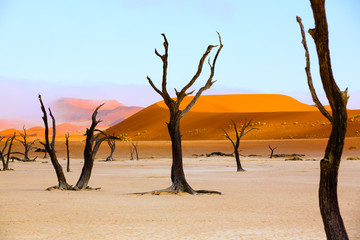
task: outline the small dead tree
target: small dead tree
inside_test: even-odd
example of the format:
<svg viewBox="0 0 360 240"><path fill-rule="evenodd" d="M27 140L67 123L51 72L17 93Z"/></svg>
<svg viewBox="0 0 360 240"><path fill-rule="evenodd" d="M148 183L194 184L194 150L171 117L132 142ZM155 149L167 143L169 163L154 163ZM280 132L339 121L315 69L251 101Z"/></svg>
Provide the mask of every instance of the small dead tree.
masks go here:
<svg viewBox="0 0 360 240"><path fill-rule="evenodd" d="M218 46L209 45L205 52L201 58L196 73L185 87L180 91L175 90L177 98L175 100L171 98L166 88L167 82L168 54L168 47L169 45L165 34L162 34L164 41L163 45L166 52L162 55L155 49L155 53L161 60L163 64L162 86L161 90L157 88L149 77L147 77L149 83L156 92L164 99L165 103L169 110L170 114L170 119L167 125L172 144L172 159L171 176L172 184L169 188L162 190L150 192L148 193L156 194L160 194L161 192L170 193L186 192L192 194L208 193L221 194L220 192L213 191L199 190L197 191L193 190L186 180L183 167L182 149L180 127L180 121L183 116L190 111L202 93L204 91L210 88L214 82L213 79L216 61L223 46L222 44L220 35L218 34L220 46L211 64L210 60L207 61L210 67L210 75L205 85L201 88L200 88L191 101L184 109L180 110L180 105L184 98L195 91L187 92L189 89L195 82L201 74L203 65L205 60L213 48Z"/></svg>
<svg viewBox="0 0 360 240"><path fill-rule="evenodd" d="M9 162L11 154L11 150L14 138L15 138L15 132L14 135L11 137L9 137L7 138L3 148L0 152L0 157L2 161L3 167L2 171L10 170L14 170L9 168ZM8 143L9 145L7 153L5 153L6 150ZM0 139L0 143L4 138L6 137L1 137Z"/></svg>
<svg viewBox="0 0 360 240"><path fill-rule="evenodd" d="M24 154L18 153L24 156L24 161L33 161L37 158L31 159L30 159L28 155L31 150L33 149L32 145L36 142L36 138L34 141L30 142L26 141L28 140L26 129L24 125L23 128L24 133L19 132L20 135L22 139L16 139L16 141L20 142L24 147Z"/></svg>
<svg viewBox="0 0 360 240"><path fill-rule="evenodd" d="M273 156L274 151L278 148L276 147L272 148L269 144L268 146L271 152L270 154L270 158L274 157Z"/></svg>
<svg viewBox="0 0 360 240"><path fill-rule="evenodd" d="M300 17L297 17L301 32L302 38L302 43L305 50L306 62L305 72L307 76L308 84L313 100L320 112L329 120L332 125L332 129L325 152L324 158L320 162L319 206L326 234L328 240L349 240L341 215L338 202L337 190L338 174L344 143L347 127L347 111L346 107L348 99L347 89L341 92L334 79L331 64L329 47L328 26L326 17L325 4L325 0L310 0L315 22L315 28L308 31L315 43L318 57L319 67L322 84L332 111L332 115L325 109L319 100L313 85L310 69L310 58L303 25Z"/></svg>
<svg viewBox="0 0 360 240"><path fill-rule="evenodd" d="M106 161L113 161L113 154L115 150L116 144L116 140L114 139L109 139L111 138L107 139L107 142L110 148L110 154L106 159Z"/></svg>
<svg viewBox="0 0 360 240"><path fill-rule="evenodd" d="M138 142L135 143L137 144L132 143L133 148L131 149L133 149L131 155L132 159L133 159L133 155L135 152L136 156L136 160L139 160L138 149L137 150Z"/></svg>
<svg viewBox="0 0 360 240"><path fill-rule="evenodd" d="M247 134L251 131L259 128L252 128L245 132L246 129L250 126L251 122L251 120L247 122L245 119L243 126L242 124L240 131L238 131L236 123L232 120L231 120L234 126L234 129L236 138L235 143L232 139L227 132L223 129L222 129L225 134L225 137L229 139L231 142L234 148L235 157L237 166L237 170L238 172L247 170L243 169L240 161L239 148L241 138Z"/></svg>
<svg viewBox="0 0 360 240"><path fill-rule="evenodd" d="M120 139L116 137L107 135L102 131L95 128L102 120L96 120L96 118L98 111L104 104L100 104L95 110L92 115L92 123L89 129L87 129L85 134L86 136L86 142L84 150L84 163L80 177L74 189L83 190L81 189L96 190L101 188L92 188L87 185L90 179L93 166L96 154L101 144L104 140L111 139ZM100 133L94 136L95 131Z"/></svg>
<svg viewBox="0 0 360 240"><path fill-rule="evenodd" d="M45 149L49 154L51 161L56 173L58 181L58 185L56 186L50 187L46 190L56 189L71 190L74 188L72 186L67 183L62 167L59 163L55 152L55 146L56 128L55 119L52 113L50 108L48 109L50 115L52 119L53 133L52 140L50 143L49 137L49 133L48 122L47 113L41 98L41 96L39 93L38 97L41 105L41 109L43 113L43 117L42 118L44 123L45 129L45 143L41 142L40 142L43 146L44 144Z"/></svg>
<svg viewBox="0 0 360 240"><path fill-rule="evenodd" d="M70 172L70 157L69 152L70 154L69 147L69 133L68 133L66 134L65 135L65 142L67 153L67 172Z"/></svg>

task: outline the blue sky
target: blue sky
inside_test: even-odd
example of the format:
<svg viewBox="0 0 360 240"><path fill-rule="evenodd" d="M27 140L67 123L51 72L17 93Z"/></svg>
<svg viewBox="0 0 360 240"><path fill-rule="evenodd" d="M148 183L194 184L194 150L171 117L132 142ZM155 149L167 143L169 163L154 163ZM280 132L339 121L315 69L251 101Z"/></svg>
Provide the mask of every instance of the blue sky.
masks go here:
<svg viewBox="0 0 360 240"><path fill-rule="evenodd" d="M0 118L15 117L25 117L38 107L37 93L41 93L46 103L61 97L72 97L102 99L115 99L127 105L147 106L161 99L147 83L146 77L148 74L159 87L161 83L162 66L160 59L153 53L156 47L161 54L163 50L161 33L165 33L169 42L169 58L168 85L171 92L174 87L179 89L186 84L195 72L200 58L208 45L218 43L216 31L221 34L224 46L217 63L215 75L216 83L204 94L250 93L278 93L292 96L301 101L312 104L306 81L304 52L296 16L301 16L306 29L314 26L310 3L306 0L275 0L271 1L229 0L218 1L164 0L108 0L104 1L96 0L0 0L0 69L1 91L0 101L8 103L1 105ZM346 0L342 1L328 0L326 6L330 35L330 47L334 76L341 89L349 88L350 95L349 108L360 108L360 0ZM314 83L319 95L323 94L318 72L316 54L312 39L307 35L310 50ZM202 77L195 85L196 90L203 85L208 75L208 67L206 64Z"/></svg>

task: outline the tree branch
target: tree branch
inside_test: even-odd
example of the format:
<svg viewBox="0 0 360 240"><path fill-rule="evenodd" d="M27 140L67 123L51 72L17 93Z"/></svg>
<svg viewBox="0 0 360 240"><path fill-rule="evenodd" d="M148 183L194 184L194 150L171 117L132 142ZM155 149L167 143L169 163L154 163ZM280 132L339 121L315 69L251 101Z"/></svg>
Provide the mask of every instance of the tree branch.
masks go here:
<svg viewBox="0 0 360 240"><path fill-rule="evenodd" d="M228 138L231 142L234 148L235 148L235 144L227 132L222 128L223 132L225 133L225 137Z"/></svg>
<svg viewBox="0 0 360 240"><path fill-rule="evenodd" d="M302 43L305 50L306 61L306 65L305 70L307 77L308 81L308 85L312 96L312 98L316 106L323 115L331 122L332 122L332 117L330 114L324 107L321 103L317 96L313 83L310 68L310 59L304 29L301 18L297 15L296 19L299 24L301 32L302 38ZM314 34L313 31L312 34Z"/></svg>
<svg viewBox="0 0 360 240"><path fill-rule="evenodd" d="M158 94L164 98L164 96L162 92L156 87L150 78L150 77L147 76L148 81L151 86Z"/></svg>
<svg viewBox="0 0 360 240"><path fill-rule="evenodd" d="M200 88L192 100L187 106L183 111L182 109L181 117L187 113L191 109L198 99L202 93L204 91L210 88L215 81L212 80L214 75L215 69L215 65L219 54L223 46L220 34L217 32L219 38L220 46L218 49L213 61L212 66L209 62L211 72L209 77L204 87ZM190 88L199 76L202 70L202 67L205 59L210 52L212 48L217 46L209 45L206 51L200 60L198 68L198 70L190 82L181 90L180 95L180 99L176 100L181 102L186 95L185 91L186 92L188 88Z"/></svg>
<svg viewBox="0 0 360 240"><path fill-rule="evenodd" d="M52 119L53 132L51 144L50 144L52 149L56 149L54 148L56 133L56 126L55 119L50 108L49 107L49 112L50 116Z"/></svg>

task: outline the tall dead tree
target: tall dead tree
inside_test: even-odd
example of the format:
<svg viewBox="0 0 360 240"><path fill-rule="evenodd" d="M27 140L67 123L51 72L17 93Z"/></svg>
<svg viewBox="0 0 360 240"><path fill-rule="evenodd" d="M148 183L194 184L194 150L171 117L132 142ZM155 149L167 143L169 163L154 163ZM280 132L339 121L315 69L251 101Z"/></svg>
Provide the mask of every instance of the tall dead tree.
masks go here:
<svg viewBox="0 0 360 240"><path fill-rule="evenodd" d="M69 152L70 154L69 147L69 133L68 133L66 134L65 135L65 142L67 153L67 172L70 172L70 157Z"/></svg>
<svg viewBox="0 0 360 240"><path fill-rule="evenodd" d="M202 93L204 91L210 88L214 82L213 79L216 61L223 46L222 44L220 35L218 34L220 46L212 62L208 59L208 63L210 67L210 75L205 85L201 88L198 91L189 104L184 109L180 110L180 105L184 98L195 91L187 92L189 88L193 85L200 75L202 71L203 65L205 60L213 48L218 46L209 45L205 52L201 58L196 73L185 87L180 91L175 90L177 98L172 100L166 88L167 82L168 54L168 47L169 45L167 40L165 34L162 34L164 41L163 45L165 49L165 53L161 56L155 48L155 53L162 61L163 65L162 86L161 90L157 88L149 77L147 77L149 83L156 92L162 97L170 112L170 119L167 125L172 144L172 159L171 176L172 184L168 189L153 192L153 193L168 192L172 193L185 192L192 194L205 193L211 193L220 194L219 192L202 190L198 191L193 190L186 180L183 168L182 147L181 143L180 122L181 118L192 108Z"/></svg>
<svg viewBox="0 0 360 240"><path fill-rule="evenodd" d="M42 118L44 123L45 129L45 143L40 143L44 145L45 149L49 154L51 161L56 173L58 181L58 185L53 187L49 187L48 190L55 189L73 190L72 186L67 183L62 167L59 163L55 152L55 144L56 130L55 119L52 113L50 108L48 109L50 115L52 119L53 133L52 140L50 143L49 137L49 133L48 122L47 113L41 98L41 96L39 93L38 97L41 105L41 109L43 113L43 117Z"/></svg>
<svg viewBox="0 0 360 240"><path fill-rule="evenodd" d="M110 149L110 153L108 157L107 156L106 161L113 161L113 154L115 150L116 144L116 140L114 139L109 139L111 138L107 139L107 143L108 143Z"/></svg>
<svg viewBox="0 0 360 240"><path fill-rule="evenodd" d="M222 129L225 134L225 137L229 139L231 142L234 148L234 152L237 166L237 170L238 172L247 170L243 169L240 161L239 148L241 138L247 134L251 131L258 128L252 128L245 132L245 131L250 125L252 120L248 121L245 120L244 124L242 125L240 131L238 131L236 123L232 120L231 120L234 126L234 129L236 138L235 143L232 139L227 132L223 129Z"/></svg>
<svg viewBox="0 0 360 240"><path fill-rule="evenodd" d="M98 111L104 104L100 104L95 110L92 115L92 123L89 129L87 129L85 134L86 136L86 142L84 150L84 163L80 177L74 189L82 190L80 189L88 189L90 190L95 189L95 190L100 188L92 188L87 185L90 179L93 166L96 154L101 144L104 140L111 139L120 139L113 136L108 136L103 132L95 128L102 120L96 120L96 118ZM95 137L94 134L95 131L99 132Z"/></svg>
<svg viewBox="0 0 360 240"><path fill-rule="evenodd" d="M305 69L309 87L313 100L320 112L329 120L332 125L332 129L325 152L324 156L320 163L319 203L320 210L326 234L328 240L347 240L348 236L340 212L337 193L338 172L340 164L344 143L347 127L347 112L346 107L348 99L347 89L341 92L334 79L331 64L329 47L328 30L325 7L325 0L310 0L315 22L315 28L308 31L315 43L318 57L319 68L322 84L331 108L332 115L325 109L319 100L313 86L310 68L310 58L303 25L300 17L297 17L301 32L303 45L305 50L306 61L306 65Z"/></svg>
<svg viewBox="0 0 360 240"><path fill-rule="evenodd" d="M77 183L75 187L67 184L65 176L62 168L57 159L55 152L55 144L56 130L55 119L49 107L49 111L50 115L52 119L53 129L53 138L50 144L49 137L48 122L47 118L47 114L40 95L39 96L39 100L41 104L41 109L43 113L43 119L45 127L45 138L46 142L44 143L40 142L45 146L46 151L48 152L57 175L58 180L59 184L56 186L48 188L48 190L54 189L73 190L81 190L86 189L91 190L94 188L88 187L88 182L89 182L93 166L93 163L97 152L102 142L110 138L115 139L119 139L112 136L108 136L103 132L96 129L97 124L102 120L96 120L96 116L99 108L105 104L100 105L96 108L92 116L92 123L90 127L86 132L86 142L84 150L84 163L81 174ZM94 138L94 132L96 131L101 132ZM100 138L100 135L105 136Z"/></svg>
<svg viewBox="0 0 360 240"><path fill-rule="evenodd" d="M24 149L24 153L22 154L24 157L24 161L29 161L30 159L28 155L31 150L33 149L32 145L36 142L36 138L34 141L28 142L28 138L25 126L23 126L23 129L24 133L19 132L20 135L22 139L17 139L15 140L19 142L23 145ZM34 160L36 159L31 159Z"/></svg>
<svg viewBox="0 0 360 240"><path fill-rule="evenodd" d="M0 152L0 157L2 161L3 167L2 171L10 170L14 170L9 168L9 162L11 154L11 150L14 138L15 138L15 132L14 135L11 137L9 137L7 138L3 148ZM0 143L4 138L6 137L1 137L0 139ZM9 145L7 153L5 153L6 151L7 145Z"/></svg>

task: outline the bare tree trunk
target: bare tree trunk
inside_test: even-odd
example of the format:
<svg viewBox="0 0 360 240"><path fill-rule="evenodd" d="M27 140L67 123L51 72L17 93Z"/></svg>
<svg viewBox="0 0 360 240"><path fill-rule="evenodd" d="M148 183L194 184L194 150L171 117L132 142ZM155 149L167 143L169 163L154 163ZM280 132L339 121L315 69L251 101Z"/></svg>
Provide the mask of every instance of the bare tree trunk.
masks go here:
<svg viewBox="0 0 360 240"><path fill-rule="evenodd" d="M41 143L44 145L45 149L49 154L51 161L56 173L58 181L58 185L57 186L48 188L48 190L50 190L54 188L68 190L73 189L72 186L67 183L63 170L57 159L57 157L55 151L55 144L56 130L55 119L49 107L49 112L52 119L53 133L52 140L50 144L49 138L49 134L48 123L47 114L41 98L41 95L39 93L39 100L41 105L41 109L43 113L43 117L42 118L44 123L45 129L45 143Z"/></svg>
<svg viewBox="0 0 360 240"><path fill-rule="evenodd" d="M135 151L136 156L136 160L139 160L138 149L137 148L138 142L135 143L137 144L132 143L133 149L133 151L132 156ZM133 159L133 156L132 157Z"/></svg>
<svg viewBox="0 0 360 240"><path fill-rule="evenodd" d="M2 171L11 170L13 169L9 169L9 162L12 152L11 152L13 141L16 135L15 136L15 132L14 135L12 137L8 137L5 143L3 148L0 152L0 157L2 161L3 167ZM5 150L6 150L8 143L9 145L8 150L6 154L5 155ZM2 137L1 139L0 137L0 143L4 138L6 137ZM6 156L6 160L5 158Z"/></svg>
<svg viewBox="0 0 360 240"><path fill-rule="evenodd" d="M319 204L325 230L328 240L349 240L341 215L338 202L337 192L338 172L340 164L344 143L347 126L347 112L346 107L348 98L347 89L343 92L338 88L333 76L330 58L330 53L328 43L328 28L325 9L325 0L310 0L315 22L315 28L308 31L313 38L316 46L320 70L320 74L324 90L329 101L332 111L332 117L323 106L318 99L313 85L310 70L310 60L305 35L300 17L297 17L301 30L303 41L302 40L306 55L306 66L305 70L307 75L309 88L315 103L320 111L332 123L332 128L328 143L326 148L324 157L320 163Z"/></svg>
<svg viewBox="0 0 360 240"><path fill-rule="evenodd" d="M70 172L70 163L69 148L69 139L68 141L69 137L69 133L65 134L65 136L66 142L65 142L67 153L67 172Z"/></svg>
<svg viewBox="0 0 360 240"><path fill-rule="evenodd" d="M5 154L4 154L9 141L9 138L7 138L7 139L2 150L0 152L0 157L2 161L3 166L3 170L5 170L6 166ZM2 140L6 137L0 137L0 143Z"/></svg>
<svg viewBox="0 0 360 240"><path fill-rule="evenodd" d="M116 141L113 139L108 139L107 142L110 148L110 154L106 159L106 161L113 161L113 154L115 150L116 145Z"/></svg>
<svg viewBox="0 0 360 240"><path fill-rule="evenodd" d="M99 108L105 104L102 104L96 108L92 116L92 123L90 127L86 132L86 142L84 150L84 163L81 174L77 183L75 189L79 190L84 189L96 190L101 188L92 188L87 185L90 179L94 162L95 157L98 150L101 144L104 140L111 139L120 139L113 136L108 136L103 132L97 129L96 128L97 124L101 122L101 120L96 120L96 118ZM94 138L94 135L95 130L100 133ZM101 133L104 137L100 138Z"/></svg>
<svg viewBox="0 0 360 240"><path fill-rule="evenodd" d="M7 156L6 162L3 170L9 170L9 166L7 165L9 165L9 161L11 156L11 150L13 142L15 138L15 132L11 139L9 145Z"/></svg>
<svg viewBox="0 0 360 240"><path fill-rule="evenodd" d="M0 152L0 157L2 161L3 167L3 171L5 168L5 159L1 151ZM0 168L0 170L1 170L1 169Z"/></svg>
<svg viewBox="0 0 360 240"><path fill-rule="evenodd" d="M237 167L237 172L240 172L245 171L247 170L243 169L240 161L240 158L238 149L235 150L235 155Z"/></svg>
<svg viewBox="0 0 360 240"><path fill-rule="evenodd" d="M92 116L92 125L91 123L90 129L87 129L86 134L86 142L84 150L84 163L80 177L75 187L79 189L84 189L88 187L88 183L90 179L94 161L95 157L95 154L93 153L94 137L94 132L97 125L97 124L101 122L100 120L96 120L97 113L99 108L105 104L102 104L96 108Z"/></svg>
<svg viewBox="0 0 360 240"><path fill-rule="evenodd" d="M184 172L183 168L182 147L181 141L180 124L180 118L175 118L174 120L170 120L170 122L168 125L168 131L171 139L172 145L172 160L171 175L172 185L170 189L175 192L187 192L191 194L195 194L196 193L190 186L186 181Z"/></svg>

